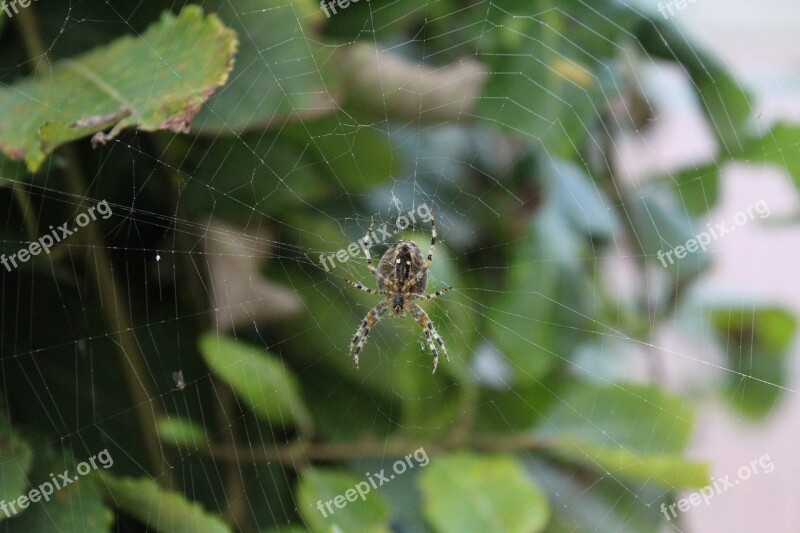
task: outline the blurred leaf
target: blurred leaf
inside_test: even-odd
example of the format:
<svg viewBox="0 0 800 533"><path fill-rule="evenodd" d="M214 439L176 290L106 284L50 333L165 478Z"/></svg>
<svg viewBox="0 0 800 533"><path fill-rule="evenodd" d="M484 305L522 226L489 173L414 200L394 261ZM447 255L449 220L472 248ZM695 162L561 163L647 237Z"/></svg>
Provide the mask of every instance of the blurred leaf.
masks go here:
<svg viewBox="0 0 800 533"><path fill-rule="evenodd" d="M12 181L18 181L25 173L25 168L23 163L18 161L14 161L4 156L0 151L0 188L11 185Z"/></svg>
<svg viewBox="0 0 800 533"><path fill-rule="evenodd" d="M692 41L671 22L664 21L661 17L656 16L651 20L641 24L636 35L646 52L654 57L678 62L685 68L692 80L703 110L725 154L732 154L740 151L747 142L748 121L752 113L753 105L753 98L740 82L736 81L721 63L703 51L697 42Z"/></svg>
<svg viewBox="0 0 800 533"><path fill-rule="evenodd" d="M200 339L200 350L206 363L218 377L227 383L236 393L239 399L253 409L255 413L269 422L282 427L295 424L304 433L311 432L313 424L312 418L304 404L295 378L280 360L271 355L264 349L228 338L207 334Z"/></svg>
<svg viewBox="0 0 800 533"><path fill-rule="evenodd" d="M434 17L436 13L447 15L456 9L449 1L432 3L427 0L406 0L399 2L388 0L352 0L347 7L343 9L337 6L327 8L328 17L322 19L327 21L325 29L325 36L346 42L350 42L359 38L372 40L380 36L390 36L406 28L412 27ZM336 3L331 0L326 0L326 4ZM316 3L317 8L322 12L319 2Z"/></svg>
<svg viewBox="0 0 800 533"><path fill-rule="evenodd" d="M600 189L583 168L573 162L549 156L542 157L541 169L560 211L566 215L574 226L587 236L609 239L621 228L620 223Z"/></svg>
<svg viewBox="0 0 800 533"><path fill-rule="evenodd" d="M182 532L226 533L232 531L220 518L207 512L197 503L186 499L183 494L162 489L154 480L146 478L119 478L104 474L102 481L106 488L109 499L122 512L135 518L154 531L167 533Z"/></svg>
<svg viewBox="0 0 800 533"><path fill-rule="evenodd" d="M555 8L552 2L540 2L542 11L538 16L531 16L528 1L524 15L518 16L490 3L488 16L498 19L498 24L482 38L479 59L489 62L491 75L477 104L476 115L480 118L530 137L547 148L548 152L561 156L574 156L584 139L602 119L598 111L619 89L619 84L614 82L614 68L608 64L599 64L596 57L571 42L572 35L581 32L570 32L575 20L567 11Z"/></svg>
<svg viewBox="0 0 800 533"><path fill-rule="evenodd" d="M682 203L689 211L693 215L698 217L707 214L709 210L715 206L719 200L721 180L719 163L713 163L683 170L674 176L676 191L680 198Z"/></svg>
<svg viewBox="0 0 800 533"><path fill-rule="evenodd" d="M303 153L305 164L310 164L328 174L328 182L324 186L336 194L348 195L358 193L387 180L401 171L398 159L395 155L389 136L375 129L361 127L345 114L339 113L332 116L289 126L282 133L282 138L290 142Z"/></svg>
<svg viewBox="0 0 800 533"><path fill-rule="evenodd" d="M302 472L295 491L298 510L310 531L315 532L331 532L329 531L387 533L391 530L389 520L389 508L380 494L369 483L366 478L360 478L347 472L320 468L308 468ZM363 500L355 489L358 484L366 495ZM325 504L330 501L330 511Z"/></svg>
<svg viewBox="0 0 800 533"><path fill-rule="evenodd" d="M569 225L557 204L551 201L541 208L532 221L526 243L517 249L517 255L509 266L507 289L496 304L486 309L493 343L511 363L517 384L536 384L560 362L569 360L572 350L581 340L580 331L587 331L585 315L589 284L580 259L586 248L582 237Z"/></svg>
<svg viewBox="0 0 800 533"><path fill-rule="evenodd" d="M524 474L522 467L514 458L505 456L483 456L466 453L455 453L437 456L426 469L419 474L419 484L424 496L425 516L434 530L441 533L450 532L456 533L496 531L529 533L543 530L549 519L550 509L546 498L536 484Z"/></svg>
<svg viewBox="0 0 800 533"><path fill-rule="evenodd" d="M578 384L563 392L560 400L543 419L537 430L537 435L554 440L558 455L580 462L593 469L617 477L650 483L669 488L704 486L709 480L708 465L690 461L682 457L694 426L694 416L691 408L681 398L670 396L658 389L632 385L601 386Z"/></svg>
<svg viewBox="0 0 800 533"><path fill-rule="evenodd" d="M729 405L750 418L758 419L766 416L777 402L780 392L786 383L788 372L787 364L791 346L797 330L797 321L793 315L784 309L766 307L717 305L706 310L728 360L728 367L731 371L726 374L726 386Z"/></svg>
<svg viewBox="0 0 800 533"><path fill-rule="evenodd" d="M263 533L307 533L307 529L300 526L292 525L286 527L279 527L263 530Z"/></svg>
<svg viewBox="0 0 800 533"><path fill-rule="evenodd" d="M407 365L396 370L397 374L392 383L392 389L402 398L402 415L399 419L403 434L411 438L435 438L447 432L463 410L461 403L460 388L453 385L451 381L444 379L445 371L444 365L450 365L441 354L437 375L441 373L441 377L434 376L418 367ZM433 358L426 343L421 340L417 342L409 341L400 352L400 360L411 360L421 357ZM447 350L454 349L452 345ZM435 410L430 407L436 405Z"/></svg>
<svg viewBox="0 0 800 533"><path fill-rule="evenodd" d="M13 430L9 419L4 411L0 408L0 501L11 501L23 494L28 484L30 470L33 463L34 454L29 444ZM6 518L5 513L0 513L0 522Z"/></svg>
<svg viewBox="0 0 800 533"><path fill-rule="evenodd" d="M800 125L780 123L760 137L750 142L740 154L736 154L737 159L747 163L756 164L773 164L786 169L796 186L800 187Z"/></svg>
<svg viewBox="0 0 800 533"><path fill-rule="evenodd" d="M269 232L259 228L243 234L240 228L230 227L213 219L206 227L205 252L209 256L207 268L208 276L206 282L210 295L209 299L214 310L213 319L217 332L231 331L257 324L294 318L303 311L303 303L292 290L271 282L260 273L264 263L273 256L272 247L275 242Z"/></svg>
<svg viewBox="0 0 800 533"><path fill-rule="evenodd" d="M327 183L323 175L304 160L302 147L289 142L285 138L259 134L240 137L219 137L204 150L194 150L189 154L190 174L182 183L181 201L195 218L206 219L211 215L244 226L253 219L254 215L275 216L303 205L317 203L339 192L331 184Z"/></svg>
<svg viewBox="0 0 800 533"><path fill-rule="evenodd" d="M299 377L305 386L305 398L309 409L314 415L318 434L331 441L346 441L351 442L359 438L384 438L396 429L393 416L374 417L375 411L392 414L401 412L401 402L407 398L399 398L395 395L373 395L347 381L343 381L338 372L322 362L312 365Z"/></svg>
<svg viewBox="0 0 800 533"><path fill-rule="evenodd" d="M210 442L210 440L203 426L194 423L187 419L173 417L169 418L163 418L158 421L158 435L162 441L174 445L187 447L191 449L195 449Z"/></svg>
<svg viewBox="0 0 800 533"><path fill-rule="evenodd" d="M397 53L394 46L385 49L381 46L358 43L353 45L336 48L330 60L335 64L342 77L347 80L357 80L357 83L347 83L344 109L347 114L364 122L377 121L395 121L403 123L435 123L460 120L465 114L470 114L475 101L479 96L488 74L485 66L470 58L462 58L446 66L428 65L421 61L413 61Z"/></svg>
<svg viewBox="0 0 800 533"><path fill-rule="evenodd" d="M36 502L30 502L28 508L7 522L8 530L21 533L37 533L45 531L56 531L60 533L104 533L109 531L114 521L114 515L103 500L103 493L97 483L96 473L80 477L67 486L55 491L48 501L41 499ZM40 484L50 481L52 474L57 475L67 470L74 475L77 462L70 452L53 450L47 446L38 451L34 467L29 478L29 489L38 488ZM13 499L30 493L21 491Z"/></svg>
<svg viewBox="0 0 800 533"><path fill-rule="evenodd" d="M334 111L337 106L335 100L338 85L331 69L326 63L315 58L315 51L319 45L313 37L313 28L323 20L324 16L318 2L310 0L213 0L206 3L206 8L215 11L219 17L237 33L241 42L230 83L209 101L196 120L196 128L204 134L240 134L246 130L262 130L272 126L281 127L288 121L305 120Z"/></svg>
<svg viewBox="0 0 800 533"><path fill-rule="evenodd" d="M412 466L401 475L396 475L391 481L380 486L380 494L388 504L394 532L423 532L428 531L423 514L424 509L422 493L418 488L419 475L430 462L424 463L417 458L420 448L413 453L415 462L411 462ZM383 469L387 472L392 472L394 462L403 458L386 455L380 458L364 459L350 462L350 466L354 471L377 473ZM422 458L428 457L426 452ZM420 451L424 452L424 448Z"/></svg>
<svg viewBox="0 0 800 533"><path fill-rule="evenodd" d="M215 15L204 16L200 8L190 5L177 16L166 13L158 24L152 26L138 38L123 37L107 46L69 60L63 60L27 79L0 90L0 150L14 159L24 159L31 171L37 170L47 155L61 144L113 127L111 135L99 134L94 137L103 143L123 127L135 126L146 131L166 129L176 132L187 132L194 116L213 91L227 80L237 45L235 34L224 26Z"/></svg>
<svg viewBox="0 0 800 533"><path fill-rule="evenodd" d="M567 383L553 380L509 385L504 388L492 389L483 389L481 399L478 403L479 413L475 417L475 424L476 430L487 432L528 431L537 419L541 418L563 389L567 387Z"/></svg>
<svg viewBox="0 0 800 533"><path fill-rule="evenodd" d="M709 254L701 248L691 253L686 248L688 242L693 240L704 227L695 229L694 224L698 224L685 210L682 206L674 203L662 201L664 194L658 195L648 192L639 192L638 196L628 196L625 204L631 225L635 230L631 237L644 259L652 262L668 271L671 278L680 281L694 278L710 266ZM678 257L677 252L670 254L678 246L683 247L682 258Z"/></svg>
<svg viewBox="0 0 800 533"><path fill-rule="evenodd" d="M529 459L524 462L529 474L540 480L552 504L553 516L546 531L550 533L592 533L602 531L621 533L658 533L663 531L664 522L663 515L659 512L660 504L669 504L668 495L661 487L640 486L627 480L614 479L603 473L595 475L583 472L577 476L573 470L559 469L543 461Z"/></svg>
<svg viewBox="0 0 800 533"><path fill-rule="evenodd" d="M585 462L596 470L609 473L615 477L659 485L664 488L671 489L678 487L702 487L708 484L710 478L709 465L705 463L693 462L679 454L669 455L647 455L620 447L615 449L562 439L558 442L558 452L566 457Z"/></svg>

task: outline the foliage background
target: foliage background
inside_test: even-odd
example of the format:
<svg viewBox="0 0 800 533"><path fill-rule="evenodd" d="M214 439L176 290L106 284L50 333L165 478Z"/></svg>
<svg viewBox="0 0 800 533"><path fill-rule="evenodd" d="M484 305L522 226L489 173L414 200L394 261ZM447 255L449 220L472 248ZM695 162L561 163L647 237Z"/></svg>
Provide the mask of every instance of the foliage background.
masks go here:
<svg viewBox="0 0 800 533"><path fill-rule="evenodd" d="M776 304L728 299L699 303L685 296L712 263L712 254L698 253L665 270L655 255L697 235L720 195L720 170L730 163L783 165L796 181L797 127L781 123L763 131L753 125L754 97L716 61L648 6L606 1L361 1L329 18L312 1L236 0L224 2L79 2L31 7L0 21L0 200L6 214L0 233L2 252L10 254L104 198L115 212L14 272L2 272L0 498L12 500L56 473L108 447L115 465L2 523L8 531L227 530L464 531L659 531L666 523L659 509L681 490L708 484L708 458L687 458L685 450L697 425L693 406L699 399L660 388L660 358L672 356L655 346L652 333L663 323L701 324L720 361L713 392L744 417L759 421L779 402L796 319ZM318 261L362 236L374 212L385 223L423 202L435 210L441 239L432 268L432 288L456 287L427 308L453 356L431 376L429 355L409 321L384 321L373 333L356 372L347 356L349 338L375 299L347 288L344 277L369 282L363 259L353 259L327 273ZM662 111L650 96L647 73L652 68L679 68L718 146L707 159L640 180L626 179L618 158L622 138L645 135ZM315 506L422 446L432 463L408 473L324 520ZM642 380L626 372L624 353L643 347L651 370ZM420 225L405 233L426 249L430 228ZM628 273L621 288L609 258L625 260ZM170 375L180 368L187 388L177 391Z"/></svg>

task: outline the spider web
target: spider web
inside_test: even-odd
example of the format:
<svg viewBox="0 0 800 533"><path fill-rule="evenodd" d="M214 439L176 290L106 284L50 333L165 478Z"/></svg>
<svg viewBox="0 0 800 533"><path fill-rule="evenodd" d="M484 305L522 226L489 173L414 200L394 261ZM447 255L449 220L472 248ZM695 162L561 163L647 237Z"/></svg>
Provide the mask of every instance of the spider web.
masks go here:
<svg viewBox="0 0 800 533"><path fill-rule="evenodd" d="M681 313L705 294L739 288L742 272L765 294L796 311L798 301L767 281L791 276L770 264L751 271L740 268L741 256L777 249L788 262L793 258L755 222L711 246L716 267L702 276L695 290L669 301L662 288L688 275L679 268L662 270L644 244L653 231L665 250L681 243L641 199L653 197L653 175L663 177L674 200L689 195L710 213L695 220L685 213L691 236L768 196L773 220L796 210L796 192L787 193L785 176L773 171L722 167L722 203L704 188L716 158L714 132L704 125L691 82L681 72L645 56L639 46L607 41L626 64L608 66L630 78L602 80L599 98L582 80L587 71L546 67L586 100L555 94L520 69L487 74L511 80L505 95L469 94L469 82L445 70L455 51L499 38L531 40L533 51L564 43L602 65L569 29L553 27L546 42L519 29L563 15L585 33L603 32L604 28L585 27L560 6L525 15L494 1L464 3L463 12L442 12L433 1L403 7L400 1L355 5L332 16L357 20L356 8L369 13L362 26L320 44L304 22L320 15L286 2L244 9L222 4L241 23L293 14L298 29L275 49L257 49L244 68L263 68L262 84L241 94L243 110L278 101L265 129L243 132L238 122L242 110L223 106L224 86L193 124L214 134L154 138L130 131L95 152L87 197L67 192L59 181L57 163L33 179L7 178L38 203L59 204L74 216L108 197L114 215L103 227L117 282L131 303L132 331L154 387L147 404L199 423L216 443L237 442L238 461L210 461L203 447L170 449L170 475L212 512L237 513L242 529L302 522L279 495L293 489L302 459L264 458L261 452L317 437L296 436L290 424L262 424L212 375L197 354L196 338L203 330L231 336L266 349L298 376L320 433L334 441L358 427L379 447L402 432L422 444L437 442L444 430L465 420L523 441L527 436L513 410L522 406L537 414L537 427L558 426L545 409L514 392L518 383L542 390L549 401L601 435L608 429L551 380L556 365L574 378L612 387L621 382L666 385L688 404L706 400L709 385L730 378L741 391L756 382L781 391L781 406L766 418L770 436L762 442L751 423L707 406L694 421L691 455L714 460L713 475L724 476L764 453L771 453L777 473L755 479L668 524L672 530L715 530L722 523L735 530L766 522L788 531L795 511L781 504L797 493L797 461L783 449L798 433L779 429L796 409L798 380L764 379L728 361L739 346L711 347L712 324ZM58 268L3 276L3 389L25 382L30 393L24 402L7 394L6 403L28 423L48 428L49 437L34 450L67 444L78 461L108 447L121 474L149 476L138 449L123 438L135 413L108 393L120 386L118 330L104 330L96 292L79 264L100 262L93 247L77 239L66 242ZM370 334L357 372L348 358L349 339L377 298L349 288L345 278L375 287L362 255L321 261L362 238L373 217L390 228L391 238L372 247L374 262L397 238L411 238L427 253L431 225L423 220L395 233L397 216L435 211L439 237L427 292L455 286L436 302L422 302L451 353L430 378L431 355L414 321L385 318ZM674 16L678 31L709 48L759 96L757 130L795 114L789 105L798 85L789 48L772 43L773 13L792 18L788 4L761 8L747 38L738 38L741 17L754 11L742 1L722 8L712 1L690 5ZM607 471L582 493L575 490L576 479L554 469L534 451L521 451L531 476L545 488L553 508L573 520L612 484L618 497L658 515L661 499L682 487L652 488ZM102 18L90 18L79 1L41 14L49 59L70 56L93 41L92 31L105 26L138 36L153 18L137 3L106 2ZM339 106L343 89L323 73L354 37L378 50L373 60L380 97L362 94L364 106L383 104L383 120L365 120L356 104ZM595 110L595 124L574 123L575 111L554 120L519 95L538 90L553 104L589 103ZM597 309L609 305L619 316L631 313L636 296L644 294L651 334L637 338ZM580 133L568 142L581 154L611 149L610 160L583 157L567 167L548 141L566 130ZM649 129L617 98L626 86L642 90ZM507 281L529 268L551 277L517 293ZM485 386L489 392L465 409L459 405L459 383ZM574 180L580 168L616 175L615 187ZM390 451L377 458L349 463L355 472L376 471L396 458ZM778 501L770 506L735 505L760 488ZM487 44L468 59L491 65L501 54ZM30 67L16 58L2 76L5 86ZM299 93L297 78L320 74L315 94ZM331 179L328 191L315 191L305 180L316 171ZM383 488L383 496L397 496L414 478L410 474ZM109 168L119 168L124 195L108 182ZM706 164L706 173L684 180L680 169ZM584 273L588 284L570 283L559 270ZM536 360L502 351L505 344L528 349ZM639 2L621 7L634 15L656 7ZM448 122L429 119L447 106L456 108ZM22 226L9 208L4 227L15 232ZM591 238L578 242L567 226L583 227ZM419 107L398 112L396 102L405 96ZM363 166L356 163L374 151L383 160ZM178 391L171 375L181 370L186 387ZM27 240L4 239L8 249L25 247ZM690 320L697 337L686 337L681 320ZM551 309L550 315L527 314L526 307ZM56 315L60 323L43 324L40 317ZM532 333L547 330L554 340L542 340ZM618 110L610 121L602 112L607 106ZM684 413L662 412L682 424ZM665 306L675 317L655 318ZM625 520L630 510L610 505ZM259 36L239 32L243 44ZM630 399L650 401L629 388ZM445 94L431 105L424 95ZM39 228L51 217L36 213ZM792 228L776 230L786 242ZM668 456L653 442L651 454ZM75 385L66 396L58 384ZM408 527L422 527L412 513ZM620 238L627 223L632 239ZM595 530L613 530L613 520Z"/></svg>

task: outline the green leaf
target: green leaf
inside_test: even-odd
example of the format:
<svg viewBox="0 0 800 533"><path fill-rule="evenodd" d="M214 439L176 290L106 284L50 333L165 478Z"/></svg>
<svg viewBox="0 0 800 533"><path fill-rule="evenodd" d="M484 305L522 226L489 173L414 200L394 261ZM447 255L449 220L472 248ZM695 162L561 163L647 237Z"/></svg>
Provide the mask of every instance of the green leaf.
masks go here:
<svg viewBox="0 0 800 533"><path fill-rule="evenodd" d="M289 140L302 150L309 164L327 171L330 183L327 187L336 187L335 192L341 194L354 194L388 180L402 171L389 136L370 128L362 128L349 117L341 113L332 116L287 127L283 138Z"/></svg>
<svg viewBox="0 0 800 533"><path fill-rule="evenodd" d="M342 386L342 376L323 362L312 365L300 376L306 392L304 397L309 409L314 413L316 434L330 441L352 441L355 436L375 439L384 438L396 428L393 417L374 417L375 411L391 413L399 412L401 401L406 398L399 398L395 395L379 395L371 394L362 388L353 386ZM340 416L345 412L348 416Z"/></svg>
<svg viewBox="0 0 800 533"><path fill-rule="evenodd" d="M532 18L529 5L524 15L518 16L490 3L488 16L497 21L497 25L481 37L481 54L477 57L490 65L491 76L485 85L475 113L479 118L525 135L547 147L549 153L561 156L573 156L584 139L602 119L598 111L619 89L619 84L614 81L613 67L608 63L599 63L596 58L570 41L574 32L569 29L574 22L571 13L555 7L555 3L539 2L541 14Z"/></svg>
<svg viewBox="0 0 800 533"><path fill-rule="evenodd" d="M212 93L227 80L237 46L236 35L224 26L215 15L205 16L199 7L189 5L177 16L168 13L139 37L121 37L109 45L71 59L59 61L51 67L0 91L0 151L14 159L24 159L31 171L38 170L47 155L63 143L112 128L110 135L98 133L92 141L104 142L126 127L135 126L144 131L166 130L187 132L194 116Z"/></svg>
<svg viewBox="0 0 800 533"><path fill-rule="evenodd" d="M30 490L36 489L45 482L50 482L52 474L58 475L66 470L77 479L69 485L56 490L47 500L41 498L36 502L30 502L27 508L7 522L8 531L24 533L36 533L44 531L57 531L61 533L104 533L109 531L113 523L114 516L103 500L103 493L98 484L97 474L93 472L79 477L75 476L77 462L71 452L45 447L37 451L35 463L29 478L28 492L20 491L14 498L24 495L31 495Z"/></svg>
<svg viewBox="0 0 800 533"><path fill-rule="evenodd" d="M604 474L586 472L576 475L574 469L559 469L549 463L528 459L524 462L530 474L536 476L552 502L553 516L547 529L548 533L586 533L604 531L619 533L656 533L663 531L664 517L659 511L660 505L669 503L668 494L662 488L654 486L644 486L625 480L614 479Z"/></svg>
<svg viewBox="0 0 800 533"><path fill-rule="evenodd" d="M601 386L581 384L563 392L560 400L541 422L537 435L554 440L556 453L566 458L583 463L593 469L618 477L655 484L667 488L704 486L709 478L707 464L692 462L682 456L690 438L694 423L693 412L683 399L670 396L658 389L631 385Z"/></svg>
<svg viewBox="0 0 800 533"><path fill-rule="evenodd" d="M14 431L8 418L4 411L0 408L0 457L3 457L0 461L0 501L11 501L23 494L28 483L28 475L32 465L34 456L30 445ZM0 522L6 518L5 513L0 513Z"/></svg>
<svg viewBox="0 0 800 533"><path fill-rule="evenodd" d="M753 97L731 75L717 60L706 53L670 22L666 22L658 16L641 24L636 35L645 50L655 58L661 58L678 62L686 69L693 82L702 108L712 129L715 133L724 153L731 154L740 151L747 142L747 123L752 113L753 105Z"/></svg>
<svg viewBox="0 0 800 533"><path fill-rule="evenodd" d="M492 342L512 364L517 384L535 384L559 363L568 360L573 350L582 340L581 332L587 332L588 295L592 294L581 258L586 249L584 239L565 219L565 215L555 202L548 202L533 219L526 244L520 247L509 269L507 289L497 305L489 306L488 315Z"/></svg>
<svg viewBox="0 0 800 533"><path fill-rule="evenodd" d="M309 529L314 532L326 532L335 531L368 533L366 532L382 533L390 531L389 516L389 507L379 493L369 483L366 479L341 471L317 468L310 468L303 471L295 491L299 512ZM365 495L363 499L355 489L357 484Z"/></svg>
<svg viewBox="0 0 800 533"><path fill-rule="evenodd" d="M174 417L172 418L163 418L158 421L158 433L161 440L176 446L182 446L194 449L211 442L203 427L189 420L181 418Z"/></svg>
<svg viewBox="0 0 800 533"><path fill-rule="evenodd" d="M717 162L697 167L686 169L674 175L674 183L676 191L685 207L695 216L705 215L718 202L720 195L720 167Z"/></svg>
<svg viewBox="0 0 800 533"><path fill-rule="evenodd" d="M527 431L533 426L536 420L540 419L552 403L558 400L553 396L557 396L567 383L546 379L541 381L520 384L516 383L512 387L502 386L495 388L486 388L481 391L481 397L478 403L478 413L475 417L475 431L491 433L502 433L511 431ZM502 412L502 416L497 415Z"/></svg>
<svg viewBox="0 0 800 533"><path fill-rule="evenodd" d="M740 154L735 154L738 160L752 164L773 164L785 169L790 175L796 186L800 187L800 126L793 124L779 123L762 136L750 142Z"/></svg>
<svg viewBox="0 0 800 533"><path fill-rule="evenodd" d="M165 533L199 531L207 533L226 533L232 531L220 518L205 511L200 504L186 499L183 494L164 490L152 479L119 478L104 474L102 481L106 488L109 500L114 503L119 510L135 518L153 530Z"/></svg>
<svg viewBox="0 0 800 533"><path fill-rule="evenodd" d="M510 456L483 456L467 453L455 453L435 457L419 476L419 484L424 496L424 511L426 518L435 531L442 533L459 533L496 531L529 533L543 530L548 521L550 512L547 500L540 489L525 473L522 465Z"/></svg>
<svg viewBox="0 0 800 533"><path fill-rule="evenodd" d="M693 252L687 251L687 243L695 241L698 234L706 229L695 221L678 202L663 201L663 194L657 194L652 191L640 191L638 196L629 196L626 201L626 211L635 232L630 235L643 258L668 271L672 279L685 280L694 278L710 266L711 261L708 253L699 247ZM677 257L680 251L683 258ZM684 247L676 251L677 246Z"/></svg>
<svg viewBox="0 0 800 533"><path fill-rule="evenodd" d="M209 6L223 21L237 32L241 41L230 83L209 101L196 120L196 126L204 134L239 134L246 130L262 130L271 126L283 126L287 120L305 120L334 111L337 107L332 95L336 93L336 84L331 82L330 68L326 63L315 58L314 51L320 46L314 38L314 27L325 18L319 4L312 0L213 0Z"/></svg>
<svg viewBox="0 0 800 533"><path fill-rule="evenodd" d="M542 158L541 167L542 175L546 178L549 191L558 205L558 209L566 215L574 226L587 236L610 239L616 231L620 230L620 223L610 205L598 186L591 178L585 169L570 161L547 155Z"/></svg>
<svg viewBox="0 0 800 533"><path fill-rule="evenodd" d="M311 433L313 424L312 419L302 400L296 379L281 361L264 350L254 346L225 337L208 334L200 339L200 350L207 365L236 392L238 398L253 409L256 414L271 423L283 427L295 424L303 433Z"/></svg>
<svg viewBox="0 0 800 533"><path fill-rule="evenodd" d="M276 217L283 213L295 211L300 206L322 203L329 197L346 192L337 190L334 184L305 158L303 146L291 143L283 136L276 137L262 132L238 137L223 137L215 139L209 146L199 150L190 150L187 160L192 169L191 178L182 182L182 202L186 204L187 212L200 219L206 219L210 213L245 227L255 214ZM193 143L203 143L200 139Z"/></svg>
<svg viewBox="0 0 800 533"><path fill-rule="evenodd" d="M307 533L307 529L300 526L292 525L287 527L278 527L265 530L261 533Z"/></svg>
<svg viewBox="0 0 800 533"><path fill-rule="evenodd" d="M402 2L387 0L352 0L346 8L341 9L337 6L327 8L330 17L323 18L327 23L325 30L325 35L345 42L349 42L364 37L364 33L368 28L370 39L383 36L388 37L407 28L411 25L424 23L426 19L435 18L434 12L443 10L438 6L439 2L430 2L426 0L406 0ZM452 9L439 14L442 16L452 13L454 6L446 5ZM315 6L322 13L319 2L315 2ZM326 0L326 4L336 3L331 0Z"/></svg>
<svg viewBox="0 0 800 533"><path fill-rule="evenodd" d="M729 404L743 414L754 419L762 418L768 414L777 401L782 388L786 383L788 371L787 365L791 346L797 330L797 321L793 315L784 309L768 307L718 305L706 311L728 360L728 367L732 372L726 374L726 391Z"/></svg>
<svg viewBox="0 0 800 533"><path fill-rule="evenodd" d="M24 164L21 162L16 162L6 157L0 151L0 188L11 185L13 181L16 181L25 174Z"/></svg>

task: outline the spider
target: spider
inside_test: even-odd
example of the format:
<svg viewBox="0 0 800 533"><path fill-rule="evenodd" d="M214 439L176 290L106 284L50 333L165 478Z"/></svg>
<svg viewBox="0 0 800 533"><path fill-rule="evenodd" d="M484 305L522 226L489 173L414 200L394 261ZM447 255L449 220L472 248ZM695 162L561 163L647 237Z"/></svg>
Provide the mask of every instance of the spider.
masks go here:
<svg viewBox="0 0 800 533"><path fill-rule="evenodd" d="M427 314L414 300L420 299L429 300L439 297L454 287L449 287L431 294L424 294L428 279L428 270L431 264L437 237L434 217L431 213L432 236L430 249L427 260L423 262L421 251L416 244L408 240L400 240L390 247L383 255L376 269L373 265L369 251L370 245L370 236L375 224L374 216L370 227L363 239L363 246L368 268L377 280L378 290L369 289L360 283L349 280L344 280L357 289L385 298L369 311L352 339L350 347L350 355L354 360L355 366L359 369L359 354L367 341L370 332L384 316L387 311L391 311L389 316L404 318L408 311L423 330L428 345L433 355L433 373L437 370L439 353L435 344L438 343L447 360L449 359L445 345Z"/></svg>

